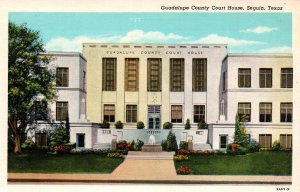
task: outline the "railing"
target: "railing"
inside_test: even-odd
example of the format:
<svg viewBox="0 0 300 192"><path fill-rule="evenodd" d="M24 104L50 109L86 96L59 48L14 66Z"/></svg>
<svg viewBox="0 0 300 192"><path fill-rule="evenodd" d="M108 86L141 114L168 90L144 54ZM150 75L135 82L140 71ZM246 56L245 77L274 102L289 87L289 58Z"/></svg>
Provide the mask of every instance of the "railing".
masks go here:
<svg viewBox="0 0 300 192"><path fill-rule="evenodd" d="M156 135L161 134L161 131L159 130L147 130L147 134L150 135Z"/></svg>
<svg viewBox="0 0 300 192"><path fill-rule="evenodd" d="M111 134L111 130L104 130L103 128L102 133L103 134Z"/></svg>

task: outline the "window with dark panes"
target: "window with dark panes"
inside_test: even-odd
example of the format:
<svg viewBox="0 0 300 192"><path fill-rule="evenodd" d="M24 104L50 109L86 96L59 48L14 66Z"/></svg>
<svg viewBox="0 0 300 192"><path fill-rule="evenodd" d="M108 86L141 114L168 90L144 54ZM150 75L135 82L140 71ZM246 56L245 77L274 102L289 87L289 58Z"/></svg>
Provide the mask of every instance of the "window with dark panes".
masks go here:
<svg viewBox="0 0 300 192"><path fill-rule="evenodd" d="M38 148L42 147L47 146L47 133L35 133L35 143Z"/></svg>
<svg viewBox="0 0 300 192"><path fill-rule="evenodd" d="M182 105L172 105L171 108L171 122L174 123L182 123Z"/></svg>
<svg viewBox="0 0 300 192"><path fill-rule="evenodd" d="M284 149L292 149L292 135L290 134L280 134L280 147Z"/></svg>
<svg viewBox="0 0 300 192"><path fill-rule="evenodd" d="M260 103L259 108L260 122L272 122L272 103Z"/></svg>
<svg viewBox="0 0 300 192"><path fill-rule="evenodd" d="M67 68L57 68L56 71L56 86L59 87L68 87L69 81L69 69Z"/></svg>
<svg viewBox="0 0 300 192"><path fill-rule="evenodd" d="M104 107L104 112L103 110L104 116L104 120L106 120L108 122L115 122L115 105L111 105L105 104Z"/></svg>
<svg viewBox="0 0 300 192"><path fill-rule="evenodd" d="M139 65L139 59L137 58L125 58L125 91L138 91L138 83Z"/></svg>
<svg viewBox="0 0 300 192"><path fill-rule="evenodd" d="M292 122L292 114L293 108L292 103L281 103L280 106L280 121L283 122Z"/></svg>
<svg viewBox="0 0 300 192"><path fill-rule="evenodd" d="M261 68L259 71L260 74L259 75L260 88L272 88L272 69L270 68Z"/></svg>
<svg viewBox="0 0 300 192"><path fill-rule="evenodd" d="M68 102L56 102L56 120L59 121L65 121L68 115Z"/></svg>
<svg viewBox="0 0 300 192"><path fill-rule="evenodd" d="M174 58L170 59L170 91L175 92L183 92L184 90L184 59L182 58Z"/></svg>
<svg viewBox="0 0 300 192"><path fill-rule="evenodd" d="M282 68L281 71L281 88L293 88L293 69L291 68Z"/></svg>
<svg viewBox="0 0 300 192"><path fill-rule="evenodd" d="M251 86L251 69L249 68L239 68L238 71L238 87L243 88L250 88Z"/></svg>
<svg viewBox="0 0 300 192"><path fill-rule="evenodd" d="M259 144L261 148L271 148L272 144L272 135L270 134L259 134Z"/></svg>
<svg viewBox="0 0 300 192"><path fill-rule="evenodd" d="M46 100L42 100L40 101L34 101L33 106L34 104L34 116L35 120L47 120L48 116L48 111L47 102Z"/></svg>
<svg viewBox="0 0 300 192"><path fill-rule="evenodd" d="M137 105L126 105L126 122L130 123L137 122Z"/></svg>
<svg viewBox="0 0 300 192"><path fill-rule="evenodd" d="M157 92L161 91L161 87L162 69L162 62L161 58L148 58L147 61L147 65L148 69L147 74L147 89L149 92L153 91L153 92L157 91Z"/></svg>
<svg viewBox="0 0 300 192"><path fill-rule="evenodd" d="M193 82L192 81L193 87L193 92L203 92L207 91L207 59L205 58L194 58L193 60L193 64L192 68L193 76L192 78Z"/></svg>
<svg viewBox="0 0 300 192"><path fill-rule="evenodd" d="M86 147L85 146L85 134L81 133L79 134L77 134L77 147L82 148Z"/></svg>
<svg viewBox="0 0 300 192"><path fill-rule="evenodd" d="M241 119L244 115L245 117L245 121L250 122L251 120L251 103L238 103L238 114Z"/></svg>
<svg viewBox="0 0 300 192"><path fill-rule="evenodd" d="M227 142L228 136L226 135L220 135L220 148L223 149L227 148L227 146L228 140Z"/></svg>
<svg viewBox="0 0 300 192"><path fill-rule="evenodd" d="M194 105L194 123L196 123L205 122L205 105Z"/></svg>
<svg viewBox="0 0 300 192"><path fill-rule="evenodd" d="M86 88L86 73L87 72L83 71L83 89L85 92Z"/></svg>
<svg viewBox="0 0 300 192"><path fill-rule="evenodd" d="M103 58L102 67L103 68L102 71L103 75L102 77L103 91L115 91L116 89L116 76L117 78L116 69L117 59L115 58Z"/></svg>
<svg viewBox="0 0 300 192"><path fill-rule="evenodd" d="M223 72L223 74L222 78L223 76L222 81L222 90L225 91L226 89L226 72Z"/></svg>

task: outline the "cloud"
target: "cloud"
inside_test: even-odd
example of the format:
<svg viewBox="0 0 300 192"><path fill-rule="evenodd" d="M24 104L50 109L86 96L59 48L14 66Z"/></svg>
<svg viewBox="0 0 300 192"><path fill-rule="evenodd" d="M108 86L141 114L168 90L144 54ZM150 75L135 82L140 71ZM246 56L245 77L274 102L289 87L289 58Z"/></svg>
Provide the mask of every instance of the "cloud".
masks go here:
<svg viewBox="0 0 300 192"><path fill-rule="evenodd" d="M78 36L72 39L70 39L63 37L56 37L50 40L46 45L46 50L49 51L76 51L80 52L81 50L82 43L86 42L111 43L142 43L140 42L147 43L166 43L172 41L182 41L188 39L188 37L184 37L173 33L165 34L161 32L155 31L145 32L142 30L133 30L122 36L121 35L109 36L108 36L93 38L85 36Z"/></svg>
<svg viewBox="0 0 300 192"><path fill-rule="evenodd" d="M274 28L265 26L259 26L255 28L250 28L242 30L239 32L248 33L253 33L260 34L270 32L277 30L278 30L278 28Z"/></svg>
<svg viewBox="0 0 300 192"><path fill-rule="evenodd" d="M277 47L273 47L259 50L258 53L292 53L292 48L288 46L279 46Z"/></svg>
<svg viewBox="0 0 300 192"><path fill-rule="evenodd" d="M195 41L193 41L190 43L197 44L227 44L232 47L239 46L251 45L264 44L263 42L247 40L239 39L237 39L225 36L221 36L217 34L211 34L207 36L199 39Z"/></svg>

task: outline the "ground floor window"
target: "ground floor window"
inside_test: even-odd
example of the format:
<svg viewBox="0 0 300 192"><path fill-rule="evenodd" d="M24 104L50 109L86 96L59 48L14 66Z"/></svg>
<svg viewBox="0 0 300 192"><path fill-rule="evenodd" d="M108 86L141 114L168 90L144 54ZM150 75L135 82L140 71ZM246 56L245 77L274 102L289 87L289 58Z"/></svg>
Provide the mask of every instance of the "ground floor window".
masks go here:
<svg viewBox="0 0 300 192"><path fill-rule="evenodd" d="M194 123L196 123L205 122L205 105L194 105Z"/></svg>
<svg viewBox="0 0 300 192"><path fill-rule="evenodd" d="M85 134L79 133L81 134L77 134L77 147L81 148L85 147Z"/></svg>
<svg viewBox="0 0 300 192"><path fill-rule="evenodd" d="M220 135L220 149L226 149L227 148L228 140L228 135Z"/></svg>
<svg viewBox="0 0 300 192"><path fill-rule="evenodd" d="M137 122L137 105L126 105L126 122L132 123L133 122Z"/></svg>
<svg viewBox="0 0 300 192"><path fill-rule="evenodd" d="M171 122L174 123L182 123L182 105L172 105L171 108Z"/></svg>
<svg viewBox="0 0 300 192"><path fill-rule="evenodd" d="M41 147L47 146L47 133L35 133L35 141L36 145L38 148Z"/></svg>
<svg viewBox="0 0 300 192"><path fill-rule="evenodd" d="M292 149L292 135L290 134L281 134L280 137L280 144L281 148L288 149Z"/></svg>
<svg viewBox="0 0 300 192"><path fill-rule="evenodd" d="M104 112L103 110L104 116L104 120L108 122L115 122L115 105L109 104L110 105L106 104L104 106Z"/></svg>
<svg viewBox="0 0 300 192"><path fill-rule="evenodd" d="M272 135L270 134L260 134L259 137L259 143L261 148L271 148L272 144Z"/></svg>

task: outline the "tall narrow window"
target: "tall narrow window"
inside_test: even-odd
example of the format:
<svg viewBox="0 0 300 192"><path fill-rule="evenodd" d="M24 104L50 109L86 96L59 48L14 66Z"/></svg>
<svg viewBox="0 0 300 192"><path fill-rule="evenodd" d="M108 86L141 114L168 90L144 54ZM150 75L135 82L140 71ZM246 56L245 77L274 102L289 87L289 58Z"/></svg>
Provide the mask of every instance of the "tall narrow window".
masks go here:
<svg viewBox="0 0 300 192"><path fill-rule="evenodd" d="M251 120L251 103L238 103L238 114L240 118L244 116L245 117L245 121L250 122Z"/></svg>
<svg viewBox="0 0 300 192"><path fill-rule="evenodd" d="M56 120L59 121L65 121L68 115L68 102L56 102Z"/></svg>
<svg viewBox="0 0 300 192"><path fill-rule="evenodd" d="M280 121L283 122L292 122L292 114L293 108L292 103L281 103L280 106Z"/></svg>
<svg viewBox="0 0 300 192"><path fill-rule="evenodd" d="M260 122L271 122L272 120L272 103L260 103L259 108Z"/></svg>
<svg viewBox="0 0 300 192"><path fill-rule="evenodd" d="M261 148L271 148L272 140L272 135L270 134L259 134L259 144Z"/></svg>
<svg viewBox="0 0 300 192"><path fill-rule="evenodd" d="M293 69L291 68L282 68L281 71L281 88L293 88Z"/></svg>
<svg viewBox="0 0 300 192"><path fill-rule="evenodd" d="M175 92L183 92L184 90L184 59L180 58L172 58L174 59L170 59L170 91Z"/></svg>
<svg viewBox="0 0 300 192"><path fill-rule="evenodd" d="M270 68L263 68L259 70L259 74L260 72L259 76L260 88L272 88L272 69Z"/></svg>
<svg viewBox="0 0 300 192"><path fill-rule="evenodd" d="M218 136L220 137L220 148L222 149L226 149L227 147L228 139L228 135L222 135Z"/></svg>
<svg viewBox="0 0 300 192"><path fill-rule="evenodd" d="M103 58L102 66L103 68L102 85L103 91L115 91L116 89L116 75L117 77L116 70L116 65L117 59L115 58Z"/></svg>
<svg viewBox="0 0 300 192"><path fill-rule="evenodd" d="M196 92L205 92L207 89L207 59L205 58L194 58L193 61L193 91Z"/></svg>
<svg viewBox="0 0 300 192"><path fill-rule="evenodd" d="M126 122L131 123L137 122L137 105L126 105Z"/></svg>
<svg viewBox="0 0 300 192"><path fill-rule="evenodd" d="M83 80L82 78L83 84L83 89L85 92L86 88L86 73L87 72L83 71Z"/></svg>
<svg viewBox="0 0 300 192"><path fill-rule="evenodd" d="M288 149L292 149L292 135L290 134L280 134L280 144L281 148Z"/></svg>
<svg viewBox="0 0 300 192"><path fill-rule="evenodd" d="M205 122L205 105L194 105L194 123L196 123Z"/></svg>
<svg viewBox="0 0 300 192"><path fill-rule="evenodd" d="M226 73L224 70L223 74L222 78L223 76L222 81L222 90L225 91L226 89Z"/></svg>
<svg viewBox="0 0 300 192"><path fill-rule="evenodd" d="M251 86L251 69L247 68L239 68L238 71L238 86L241 88L250 88Z"/></svg>
<svg viewBox="0 0 300 192"><path fill-rule="evenodd" d="M147 73L147 84L148 90L149 92L153 91L153 92L157 91L157 92L161 91L161 82L162 64L161 66L162 61L161 58L148 58L147 63L148 70Z"/></svg>
<svg viewBox="0 0 300 192"><path fill-rule="evenodd" d="M104 112L103 110L104 116L104 120L106 120L108 122L115 122L115 105L104 105Z"/></svg>
<svg viewBox="0 0 300 192"><path fill-rule="evenodd" d="M39 101L34 101L34 112L35 120L47 120L48 115L47 112L48 114L47 102L46 100L43 100Z"/></svg>
<svg viewBox="0 0 300 192"><path fill-rule="evenodd" d="M125 61L125 90L128 91L138 91L138 83L139 65L139 59L137 58L126 58Z"/></svg>
<svg viewBox="0 0 300 192"><path fill-rule="evenodd" d="M171 122L174 123L182 123L182 105L172 105L171 108Z"/></svg>
<svg viewBox="0 0 300 192"><path fill-rule="evenodd" d="M59 87L68 87L69 81L69 69L67 68L57 68L56 71L56 86Z"/></svg>

